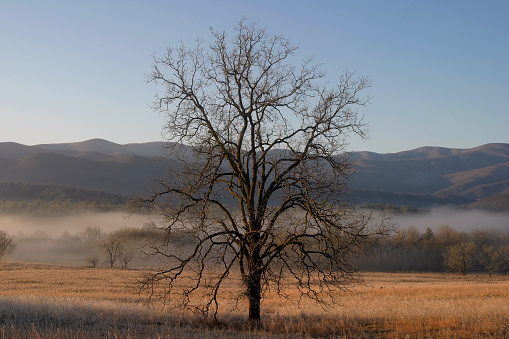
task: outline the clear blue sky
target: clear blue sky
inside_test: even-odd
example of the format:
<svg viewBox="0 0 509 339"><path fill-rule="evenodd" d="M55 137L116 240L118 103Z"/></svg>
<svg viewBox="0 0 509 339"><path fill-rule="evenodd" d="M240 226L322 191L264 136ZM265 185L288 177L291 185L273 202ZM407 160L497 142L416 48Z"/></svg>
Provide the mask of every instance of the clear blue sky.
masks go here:
<svg viewBox="0 0 509 339"><path fill-rule="evenodd" d="M197 35L205 39L210 37L209 27L229 31L242 16L267 28L270 33L283 34L300 47L299 54L302 58L313 55L332 80L346 69L371 78L373 85L368 92L373 98L370 105L361 111L370 124L370 139L350 138L350 150L388 153L424 146L467 148L493 142L509 143L509 1L356 1L299 1L293 0L233 1L130 1L122 0L52 1L0 0L0 142L11 141L30 145L42 143L73 142L99 137L118 143L160 141L164 118L150 109L156 87L145 83L145 74L149 74L153 54L158 55L167 47L177 45L180 40L191 45Z"/></svg>

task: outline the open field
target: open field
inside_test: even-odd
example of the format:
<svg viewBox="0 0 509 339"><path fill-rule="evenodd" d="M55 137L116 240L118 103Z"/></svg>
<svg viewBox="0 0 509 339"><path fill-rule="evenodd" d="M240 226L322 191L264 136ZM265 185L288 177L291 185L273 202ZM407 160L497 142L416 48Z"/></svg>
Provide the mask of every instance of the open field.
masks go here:
<svg viewBox="0 0 509 339"><path fill-rule="evenodd" d="M339 306L325 310L310 301L303 300L299 305L280 298L269 291L262 305L263 329L250 331L244 323L246 317L242 303L237 310L224 298L225 309L219 313L223 326L206 324L190 314L167 307L162 310L161 305L137 294L134 283L142 271L113 269L100 269L36 264L0 263L0 338L81 338L85 337L100 338L179 338L183 337L218 338L313 337L385 337L389 338L454 337L509 337L509 277L480 275L465 276L430 273L364 273L363 284L341 293ZM234 294L239 291L238 281L232 278L225 294Z"/></svg>

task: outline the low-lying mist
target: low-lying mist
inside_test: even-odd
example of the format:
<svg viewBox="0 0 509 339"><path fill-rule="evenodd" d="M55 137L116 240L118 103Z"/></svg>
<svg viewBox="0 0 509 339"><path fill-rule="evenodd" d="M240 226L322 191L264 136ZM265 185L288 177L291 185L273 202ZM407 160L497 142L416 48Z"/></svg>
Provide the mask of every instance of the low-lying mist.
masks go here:
<svg viewBox="0 0 509 339"><path fill-rule="evenodd" d="M94 256L101 258L95 265L101 267L108 267L108 263L101 248L87 248L83 239L86 230L95 229L100 230L103 237L123 229L143 229L148 223L159 220L157 216L137 215L130 215L120 212L110 212L106 213L92 213L79 215L52 217L41 217L18 215L0 215L0 229L13 236L17 247L9 257L1 259L4 260L58 264L85 265L92 264L87 258ZM392 221L398 229L407 229L415 226L422 234L428 227L435 231L442 225L446 225L459 232L467 233L476 229L481 231L496 230L509 235L509 213L493 213L477 210L467 211L445 208L438 208L425 213L393 214ZM132 268L143 264L142 260L138 257L128 264ZM375 212L375 220L381 220L380 212ZM120 267L120 260L115 263L115 267Z"/></svg>
<svg viewBox="0 0 509 339"><path fill-rule="evenodd" d="M86 264L84 249L77 244L77 238L87 229L99 229L105 234L124 229L133 228L140 229L158 217L143 215L130 215L120 212L108 212L106 213L92 213L68 216L42 217L19 215L0 215L0 229L13 236L16 244L15 250L6 260L45 263L82 265Z"/></svg>
<svg viewBox="0 0 509 339"><path fill-rule="evenodd" d="M469 211L447 208L437 208L424 213L400 214L393 215L392 221L401 229L406 229L412 226L423 232L428 227L435 231L441 225L447 225L460 232L469 232L475 229L480 230L497 230L505 233L509 233L509 213L497 213L478 210L467 210Z"/></svg>
<svg viewBox="0 0 509 339"><path fill-rule="evenodd" d="M143 225L151 220L151 217L144 215L130 215L120 212L107 212L105 213L91 213L76 215L48 217L43 217L19 215L0 215L0 229L12 235L26 235L38 231L43 231L53 237L57 237L66 232L72 234L81 232L88 227L97 227L105 232L109 232L128 227L143 227Z"/></svg>

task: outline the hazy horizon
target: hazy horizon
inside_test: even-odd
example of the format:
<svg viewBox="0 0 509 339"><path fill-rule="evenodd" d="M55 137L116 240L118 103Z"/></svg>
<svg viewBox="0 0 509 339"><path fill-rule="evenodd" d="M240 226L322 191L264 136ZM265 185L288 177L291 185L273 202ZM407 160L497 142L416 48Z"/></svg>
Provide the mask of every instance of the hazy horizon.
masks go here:
<svg viewBox="0 0 509 339"><path fill-rule="evenodd" d="M57 145L62 144L62 145L69 144L76 144L96 140L100 140L113 143L119 145L139 144L158 143L164 143L168 141L162 139L160 140L154 140L139 142L132 142L122 143L107 139L101 138L91 138L89 139L72 141L43 143L30 144L26 144L18 142L12 141L0 141L0 143L5 143L12 142L17 143L21 145L28 146ZM351 152L371 152L383 154L395 153L412 150L419 148L428 147L432 147L454 149L469 149L478 147L490 144L509 144L509 142L488 142L484 144L474 145L471 147L461 148L451 147L447 145L421 145L414 148L404 148L392 150L388 152L379 152L367 150L356 150Z"/></svg>

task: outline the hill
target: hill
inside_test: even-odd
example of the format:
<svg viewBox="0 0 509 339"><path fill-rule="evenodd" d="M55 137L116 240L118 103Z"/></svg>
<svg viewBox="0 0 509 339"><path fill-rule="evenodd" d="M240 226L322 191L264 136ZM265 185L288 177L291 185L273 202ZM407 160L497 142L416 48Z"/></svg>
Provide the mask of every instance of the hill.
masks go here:
<svg viewBox="0 0 509 339"><path fill-rule="evenodd" d="M165 173L166 169L171 166L176 166L174 160L161 157L149 157L132 154L128 152L120 153L114 148L107 150L99 148L103 151L107 151L111 153L103 153L91 147L86 147L72 150L64 147L53 147L55 151L48 150L43 147L35 146L20 152L20 145L0 145L0 182L18 182L44 184L70 185L86 189L103 190L114 193L129 194L143 192L149 183L149 178L157 177ZM16 152L8 152L11 147Z"/></svg>
<svg viewBox="0 0 509 339"><path fill-rule="evenodd" d="M435 196L452 195L473 199L478 199L504 192L509 186L509 144L488 144L483 146L470 149L452 149L436 147L424 147L413 150L389 154L381 154L364 152L352 153L352 158L356 163L357 172L352 179L352 187L359 188L392 192L423 194Z"/></svg>
<svg viewBox="0 0 509 339"><path fill-rule="evenodd" d="M131 143L122 145L101 139L93 139L81 142L54 144L42 144L34 146L38 149L50 151L65 155L75 156L79 154L99 153L114 157L121 155L127 155L131 154L146 157L163 157L167 155L166 148L169 146L174 144L166 142Z"/></svg>
<svg viewBox="0 0 509 339"><path fill-rule="evenodd" d="M463 205L482 198L486 198L509 192L509 144L489 144L469 149L454 149L439 147L425 147L396 153L382 154L371 152L354 152L349 155L356 165L356 174L351 177L352 197L356 203L388 203L418 207L426 207L446 204ZM29 146L13 143L0 143L0 182L18 182L38 184L52 184L73 186L85 189L102 190L114 193L127 194L142 192L150 183L149 179L164 175L169 167L179 166L175 159L165 157L167 147L172 144L162 142L136 143L121 145L100 138L76 143L48 144ZM177 145L184 152L189 152L189 146Z"/></svg>
<svg viewBox="0 0 509 339"><path fill-rule="evenodd" d="M509 212L509 190L508 193L499 194L485 198L480 199L467 205L466 207L472 209L478 209L490 211L495 212Z"/></svg>

